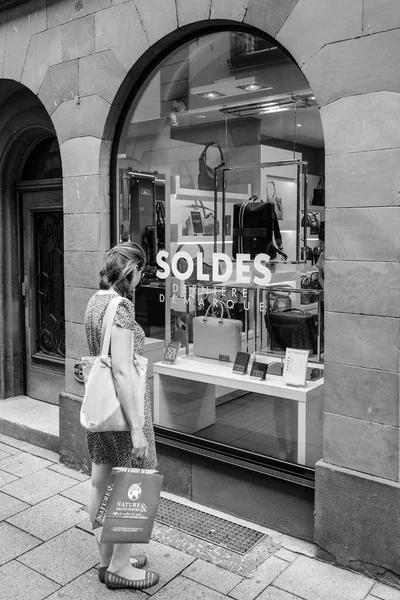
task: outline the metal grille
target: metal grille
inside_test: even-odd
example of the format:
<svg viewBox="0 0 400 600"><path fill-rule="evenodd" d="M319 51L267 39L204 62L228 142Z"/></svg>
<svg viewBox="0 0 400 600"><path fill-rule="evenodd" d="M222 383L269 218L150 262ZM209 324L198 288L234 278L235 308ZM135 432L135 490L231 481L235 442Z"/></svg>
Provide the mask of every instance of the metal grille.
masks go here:
<svg viewBox="0 0 400 600"><path fill-rule="evenodd" d="M165 498L161 498L158 508L156 520L168 526L173 527L207 541L241 554L245 554L264 537L264 534L250 528L228 521L224 519L176 502Z"/></svg>

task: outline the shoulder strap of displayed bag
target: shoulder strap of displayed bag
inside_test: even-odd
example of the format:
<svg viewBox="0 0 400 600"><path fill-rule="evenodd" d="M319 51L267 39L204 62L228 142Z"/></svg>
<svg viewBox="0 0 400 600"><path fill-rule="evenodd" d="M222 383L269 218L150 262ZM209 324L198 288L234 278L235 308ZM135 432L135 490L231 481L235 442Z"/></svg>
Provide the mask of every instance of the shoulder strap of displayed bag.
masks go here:
<svg viewBox="0 0 400 600"><path fill-rule="evenodd" d="M110 347L111 339L111 333L115 315L122 297L118 296L110 301L108 305L104 315L102 327L101 344L101 355L108 355Z"/></svg>

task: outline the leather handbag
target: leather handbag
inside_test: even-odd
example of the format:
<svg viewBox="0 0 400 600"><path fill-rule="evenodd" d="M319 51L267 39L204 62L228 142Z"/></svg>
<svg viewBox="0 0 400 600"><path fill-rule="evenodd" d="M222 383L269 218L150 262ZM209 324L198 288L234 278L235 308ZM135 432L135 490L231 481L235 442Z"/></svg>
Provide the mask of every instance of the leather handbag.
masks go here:
<svg viewBox="0 0 400 600"><path fill-rule="evenodd" d="M277 195L275 183L274 181L267 181L266 194L267 198L267 202L274 204L276 216L278 220L283 220L283 207L282 198L278 197ZM269 188L270 184L272 187L272 196L269 195Z"/></svg>
<svg viewBox="0 0 400 600"><path fill-rule="evenodd" d="M320 175L320 177L317 186L314 190L311 205L318 206L325 206L325 175L324 173Z"/></svg>
<svg viewBox="0 0 400 600"><path fill-rule="evenodd" d="M292 306L290 295L291 291L288 291L286 294L283 290L279 289L279 291L275 291L272 289L269 294L270 306L270 312L279 311L283 311L290 310ZM292 290L291 286L281 286L289 289L287 290Z"/></svg>
<svg viewBox="0 0 400 600"><path fill-rule="evenodd" d="M199 164L198 187L199 190L210 191L214 191L214 181L215 169L207 165L207 152L210 147L214 147L218 149L220 154L221 162L219 166L226 165L221 147L218 142L211 142L206 144L199 158ZM222 172L218 171L217 174L217 190L222 191Z"/></svg>
<svg viewBox="0 0 400 600"><path fill-rule="evenodd" d="M114 319L121 297L116 297L111 300L106 310L103 320L101 340L101 352L99 356L88 356L82 358L82 367L85 386L85 392L80 413L80 421L82 426L90 432L109 431L130 431L130 426L126 419L124 412L117 395L112 370L112 360L109 354L111 341L111 333ZM144 424L144 407L145 385L148 359L135 353L131 362L131 374L133 382L134 400L138 408L141 426Z"/></svg>
<svg viewBox="0 0 400 600"><path fill-rule="evenodd" d="M204 316L196 317L193 320L193 355L195 356L230 362L234 362L238 351L241 351L242 345L242 322L231 318L229 311L221 301L221 317L209 316L212 305L209 306ZM223 317L224 309L227 312L228 318Z"/></svg>
<svg viewBox="0 0 400 600"><path fill-rule="evenodd" d="M297 309L292 309L288 311L276 312L265 312L265 321L270 338L270 347L271 351L284 351L287 347L298 349L309 350L313 356L317 351L317 327L314 315L302 311Z"/></svg>
<svg viewBox="0 0 400 600"><path fill-rule="evenodd" d="M304 215L301 221L301 225L303 228L305 220L306 217L306 227L310 228L310 234L313 235L318 235L320 226L319 221L317 217L317 213L309 212L308 211L305 217Z"/></svg>
<svg viewBox="0 0 400 600"><path fill-rule="evenodd" d="M275 208L272 203L259 201L258 196L252 196L248 202L234 204L233 213L233 241L232 254L235 259L237 254L249 254L252 259L258 254L267 252L273 261L279 253L287 260L287 256L281 251L282 243L282 239L278 221L276 217Z"/></svg>

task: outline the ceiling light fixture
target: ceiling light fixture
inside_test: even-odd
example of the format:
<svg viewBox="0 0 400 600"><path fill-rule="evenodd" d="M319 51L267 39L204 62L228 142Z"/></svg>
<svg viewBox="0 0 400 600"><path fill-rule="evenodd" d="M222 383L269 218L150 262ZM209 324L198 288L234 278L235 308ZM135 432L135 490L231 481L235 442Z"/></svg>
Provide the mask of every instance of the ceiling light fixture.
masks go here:
<svg viewBox="0 0 400 600"><path fill-rule="evenodd" d="M258 82L255 81L255 82L243 85L241 85L235 86L238 88L248 93L271 89L271 88L267 86L262 83Z"/></svg>
<svg viewBox="0 0 400 600"><path fill-rule="evenodd" d="M271 90L272 88L253 76L239 79L231 78L221 79L204 86L192 87L190 91L192 95L196 95L206 99L211 100L225 96L236 96L243 95L244 92L249 93L253 93L266 90Z"/></svg>
<svg viewBox="0 0 400 600"><path fill-rule="evenodd" d="M296 126L299 127L303 127L303 125L299 123L297 123Z"/></svg>
<svg viewBox="0 0 400 600"><path fill-rule="evenodd" d="M211 90L197 95L205 99L211 100L216 99L227 95L215 90Z"/></svg>
<svg viewBox="0 0 400 600"><path fill-rule="evenodd" d="M265 114L280 112L289 110L293 110L297 108L303 108L311 106L310 101L310 96L299 96L291 95L253 103L244 104L222 108L221 111L225 114L231 114L244 117L253 116L257 116Z"/></svg>

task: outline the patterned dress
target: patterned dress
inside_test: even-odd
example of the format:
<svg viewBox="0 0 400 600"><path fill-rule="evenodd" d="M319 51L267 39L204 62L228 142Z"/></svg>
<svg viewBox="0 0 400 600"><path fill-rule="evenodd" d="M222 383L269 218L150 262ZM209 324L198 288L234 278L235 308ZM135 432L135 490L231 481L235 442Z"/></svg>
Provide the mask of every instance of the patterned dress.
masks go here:
<svg viewBox="0 0 400 600"><path fill-rule="evenodd" d="M132 458L132 447L131 435L129 431L117 432L87 432L87 440L89 452L92 461L97 464L106 463L122 467L138 467L154 469L157 463L152 416L151 398L148 383L146 379L144 410L145 419L143 431L148 443L148 456L143 462ZM101 332L104 315L107 307L112 298L116 297L118 293L100 290L89 299L85 315L85 327L90 356L100 355ZM143 354L145 335L143 330L135 320L134 304L128 299L123 297L118 306L113 324L133 331L132 353Z"/></svg>

